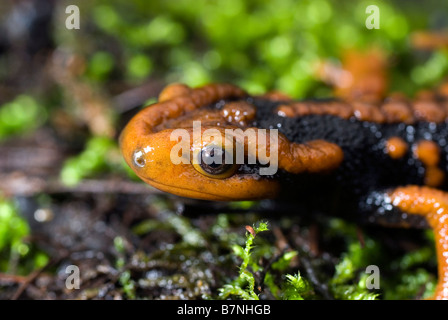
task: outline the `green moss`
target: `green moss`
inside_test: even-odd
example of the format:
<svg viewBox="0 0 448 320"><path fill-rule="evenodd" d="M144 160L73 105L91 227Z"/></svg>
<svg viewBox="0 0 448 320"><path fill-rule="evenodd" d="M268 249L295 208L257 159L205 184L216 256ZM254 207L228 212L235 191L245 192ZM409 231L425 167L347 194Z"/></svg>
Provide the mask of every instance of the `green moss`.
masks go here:
<svg viewBox="0 0 448 320"><path fill-rule="evenodd" d="M373 300L378 297L379 293L369 289L366 286L367 276L368 276L366 268L370 265L370 261L375 261L372 257L378 256L377 252L377 246L373 240L368 239L364 247L361 246L359 242L351 243L347 252L343 255L341 261L335 266L335 273L330 282L330 288L335 298L349 300Z"/></svg>
<svg viewBox="0 0 448 320"><path fill-rule="evenodd" d="M391 262L391 269L397 276L388 278L384 282L384 299L390 300L415 299L416 297L427 298L433 294L436 286L437 276L435 272L437 263L433 237L433 233L430 229L427 235L428 245L409 252Z"/></svg>
<svg viewBox="0 0 448 320"><path fill-rule="evenodd" d="M230 296L236 296L246 300L259 300L258 296L255 292L255 279L253 273L247 270L249 266L255 271L260 268L251 256L252 254L254 240L257 234L268 230L268 226L267 222L260 222L251 228L251 230L246 232L246 240L244 248L235 244L232 248L235 255L239 257L242 261L239 271L239 277L230 283L223 286L219 291L220 292L219 297L224 300Z"/></svg>
<svg viewBox="0 0 448 320"><path fill-rule="evenodd" d="M298 252L296 251L287 251L289 252L285 252L278 260L273 263L271 267L273 271L274 270L283 271L287 269L291 263L292 259L294 259L296 256L297 258Z"/></svg>
<svg viewBox="0 0 448 320"><path fill-rule="evenodd" d="M147 262L171 270L183 264L187 265L189 270L193 264L200 274L207 274L211 264L216 272L214 280L222 284L216 296L208 293L200 297L210 299L240 299L247 300L268 299L291 300L307 300L324 299L322 288L327 287L328 295L336 299L350 300L399 299L411 299L415 297L427 297L434 291L436 278L434 274L421 268L422 264L435 263L433 249L424 248L396 257L382 247L381 239L375 239L367 234L363 235L364 240L361 244L355 225L339 219L325 219L321 222L329 241L339 245L343 241L342 252L335 256L340 261L335 264L326 262L320 257L310 257L305 253L289 249L279 253L276 244L272 239L266 223L254 224L253 230L245 232L244 237L232 228L248 221L256 221L258 216L219 214L210 228L200 229L194 225L194 221L177 215L170 210L169 203L159 200L152 202L153 210L162 213L159 219L145 220L133 229L139 236L155 232L172 232L178 236L178 242L164 247L160 253L147 257ZM170 272L156 281L148 279L123 278L123 288L127 282L131 295L137 285L153 286L185 279L185 270L179 270L174 275ZM371 265L377 265L381 272L379 280L380 289L369 289L369 284L375 283L370 275L374 274L366 268ZM175 283L184 290L198 290L193 283ZM278 221L286 230L293 222L286 218L281 218L282 223ZM307 278L312 274L323 286L317 291L316 283ZM123 242L119 240L116 244L119 252L124 252ZM121 269L128 264L122 257L118 265ZM310 266L304 267L305 259L309 259ZM234 272L234 276L228 276L227 272ZM334 267L334 272L329 271L329 267ZM226 248L232 250L226 254ZM428 241L432 237L429 232ZM306 227L303 230L306 235Z"/></svg>
<svg viewBox="0 0 448 320"><path fill-rule="evenodd" d="M367 268L371 265L379 268L378 265L381 261L381 247L375 240L364 234L364 241L362 244L357 235L355 226L340 219L331 219L329 222L329 234L334 237L340 237L344 239L347 249L341 256L340 260L335 267L335 272L329 283L329 288L335 298L347 300L370 300L377 299L380 294L380 290L371 289L367 288L366 282L369 275Z"/></svg>
<svg viewBox="0 0 448 320"><path fill-rule="evenodd" d="M351 224L339 219L331 219L329 232L332 237L342 237L347 244L347 251L342 254L340 262L335 266L335 273L329 283L334 297L338 299L374 299L399 300L430 297L435 288L437 277L435 270L437 264L434 244L433 233L430 229L424 234L426 237L419 248L399 255L394 251L386 248L380 238L374 238L364 233L364 245L361 244L356 233L355 227ZM368 289L366 284L370 282L370 275L366 268L370 265L377 266L379 272L378 289ZM388 229L391 233L395 229Z"/></svg>
<svg viewBox="0 0 448 320"><path fill-rule="evenodd" d="M425 269L420 268L410 271L402 271L398 273L396 277L386 284L387 288L384 292L384 299L389 300L402 300L415 299L416 297L427 298L431 297L435 290L436 286L436 277Z"/></svg>
<svg viewBox="0 0 448 320"><path fill-rule="evenodd" d="M287 284L283 291L282 295L283 299L288 300L304 300L304 296L310 295L312 292L312 288L308 281L301 276L300 273L294 275L286 274Z"/></svg>

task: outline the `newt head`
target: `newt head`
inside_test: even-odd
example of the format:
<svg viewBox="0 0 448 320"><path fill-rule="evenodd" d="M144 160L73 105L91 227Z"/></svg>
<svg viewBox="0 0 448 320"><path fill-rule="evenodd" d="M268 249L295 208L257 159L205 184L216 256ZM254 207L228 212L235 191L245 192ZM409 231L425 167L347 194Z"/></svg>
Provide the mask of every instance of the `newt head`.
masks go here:
<svg viewBox="0 0 448 320"><path fill-rule="evenodd" d="M120 137L121 150L127 163L143 181L161 190L181 196L209 200L248 200L274 198L279 191L278 170L296 175L303 172L320 173L336 169L343 160L343 151L338 145L322 140L314 140L303 143L295 143L290 141L276 129L258 128L256 116L257 110L252 98L239 88L228 84L213 84L193 89L179 83L167 87L160 93L159 102L142 110L127 124ZM262 97L266 100L276 101L278 94L273 97Z"/></svg>
<svg viewBox="0 0 448 320"><path fill-rule="evenodd" d="M248 200L274 197L278 190L278 184L273 178L260 176L257 161L252 165L245 165L244 161L250 148L242 133L241 126L254 116L254 109L246 104L234 105L230 103L220 110L202 110L202 107L221 100L242 97L246 94L239 88L229 85L210 85L193 90L183 85L170 85L160 94L159 102L142 110L127 124L120 137L120 145L124 158L128 164L143 181L163 191L185 197L208 200ZM237 158L236 151L242 152L244 156ZM240 129L234 132L228 132L234 129Z"/></svg>

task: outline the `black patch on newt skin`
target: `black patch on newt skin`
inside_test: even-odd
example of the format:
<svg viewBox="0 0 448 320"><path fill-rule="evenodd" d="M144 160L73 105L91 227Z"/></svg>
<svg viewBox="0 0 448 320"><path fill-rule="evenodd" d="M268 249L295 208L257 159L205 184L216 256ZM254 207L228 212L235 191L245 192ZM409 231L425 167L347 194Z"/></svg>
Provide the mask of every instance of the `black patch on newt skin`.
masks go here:
<svg viewBox="0 0 448 320"><path fill-rule="evenodd" d="M318 210L343 211L337 213L350 216L358 213L360 205L366 200L366 195L378 190L388 190L396 187L410 184L423 185L425 168L421 162L413 157L411 147L404 157L398 160L390 158L384 151L384 145L386 140L394 136L400 137L411 146L416 142L422 140L433 140L441 147L441 160L439 166L443 171L448 171L448 126L446 122L438 124L423 122L407 125L402 123L388 124L360 121L354 118L346 120L336 116L328 115L309 115L293 118L278 116L274 111L281 102L249 98L248 101L257 107L257 114L253 125L259 128L270 129L277 129L287 137L291 142L302 143L318 139L322 139L339 145L344 153L344 159L340 167L330 174L303 174L295 175L279 171L277 176L283 184L282 199L286 201L293 199L305 207L313 208L321 206ZM447 180L440 189L448 189ZM402 217L402 213L390 214L395 217ZM418 218L409 218L411 224Z"/></svg>
<svg viewBox="0 0 448 320"><path fill-rule="evenodd" d="M362 198L359 204L359 210L362 222L401 227L428 228L429 225L425 218L421 215L409 214L403 212L392 204L391 201L386 192L379 192L375 191Z"/></svg>
<svg viewBox="0 0 448 320"><path fill-rule="evenodd" d="M344 160L339 171L343 168L350 171L355 171L358 176L364 176L363 180L372 173L377 177L367 180L376 181L374 187L384 187L408 184L422 184L424 176L424 167L418 160L414 159L410 148L404 157L398 160L392 159L384 152L384 144L387 139L394 136L400 137L410 145L421 140L433 140L441 147L441 157L440 168L448 172L448 147L447 143L448 135L448 122L438 124L423 122L418 122L412 125L408 125L400 123L394 124L381 124L373 122L366 122L353 119L346 120L336 116L328 115L309 115L295 118L281 117L274 113L275 108L281 103L266 100L254 99L252 103L257 107L257 115L254 125L260 128L277 129L291 141L298 143L305 143L312 140L321 139L334 143L340 146L344 152ZM350 173L339 172L344 176ZM448 186L445 182L444 188Z"/></svg>
<svg viewBox="0 0 448 320"><path fill-rule="evenodd" d="M260 175L260 168L264 167L258 164L248 164L244 163L246 164L241 164L237 171L237 174L242 174L253 175L257 180L260 179L276 179L275 175Z"/></svg>

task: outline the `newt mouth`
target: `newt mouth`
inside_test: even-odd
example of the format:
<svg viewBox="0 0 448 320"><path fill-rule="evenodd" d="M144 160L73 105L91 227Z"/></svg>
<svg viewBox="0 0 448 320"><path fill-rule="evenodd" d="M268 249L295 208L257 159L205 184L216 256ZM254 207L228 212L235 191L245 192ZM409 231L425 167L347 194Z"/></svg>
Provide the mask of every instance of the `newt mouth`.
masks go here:
<svg viewBox="0 0 448 320"><path fill-rule="evenodd" d="M213 193L202 190L199 191L194 189L173 185L167 184L149 179L141 177L143 181L152 186L162 191L177 195L178 196L197 199L201 200L218 201L231 201L254 200L258 200L268 198L275 198L278 192L278 187L276 183L269 182L271 186L270 190L266 191L262 194L259 194L255 188L252 192L240 192L238 196L233 193L227 196L222 193Z"/></svg>

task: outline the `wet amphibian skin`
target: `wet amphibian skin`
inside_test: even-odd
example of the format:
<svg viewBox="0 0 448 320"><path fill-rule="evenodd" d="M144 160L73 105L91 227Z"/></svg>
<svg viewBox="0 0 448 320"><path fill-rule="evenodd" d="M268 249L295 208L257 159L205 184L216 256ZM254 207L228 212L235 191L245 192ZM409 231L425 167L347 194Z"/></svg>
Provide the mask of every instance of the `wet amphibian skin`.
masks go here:
<svg viewBox="0 0 448 320"><path fill-rule="evenodd" d="M184 197L220 201L275 198L287 202L294 202L300 210L315 210L332 213L342 212L360 220L402 227L431 227L435 234L438 263L438 283L434 299L448 299L448 192L448 180L446 176L448 169L448 99L446 87L431 93L422 93L411 101L400 95L384 96L382 89L365 99L359 98L295 101L280 93L271 93L261 96L251 96L236 86L225 84L212 84L194 89L181 84L174 84L164 88L159 97L159 102L140 111L126 126L120 137L120 144L125 160L141 179L158 189ZM224 158L236 148L227 150L226 143L230 140L244 151L244 161L252 155L256 161L240 163L209 163L192 160L212 155ZM172 134L175 129L183 129L189 145L190 160L173 164L172 156L181 136L173 138ZM249 129L258 130L263 129L266 137L274 130L278 133L275 149L271 149L273 142L255 142L241 133ZM215 139L193 137L193 122L199 122L202 135L212 128L223 135L218 144ZM276 170L270 174L261 174L268 158L275 162ZM269 157L277 152L277 158ZM230 134L225 129L233 129Z"/></svg>

